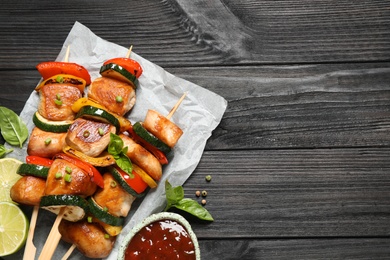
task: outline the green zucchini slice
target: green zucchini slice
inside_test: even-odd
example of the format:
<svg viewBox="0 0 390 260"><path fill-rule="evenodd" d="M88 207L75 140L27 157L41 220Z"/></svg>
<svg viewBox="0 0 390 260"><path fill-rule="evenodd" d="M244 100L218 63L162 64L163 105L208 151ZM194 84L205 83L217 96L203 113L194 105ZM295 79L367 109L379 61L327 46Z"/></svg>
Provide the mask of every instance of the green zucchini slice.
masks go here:
<svg viewBox="0 0 390 260"><path fill-rule="evenodd" d="M32 176L46 179L50 168L45 166L32 164L24 163L22 163L19 167L17 171L18 174L24 176Z"/></svg>
<svg viewBox="0 0 390 260"><path fill-rule="evenodd" d="M109 167L108 168L109 172L110 172L116 181L120 184L123 189L133 196L137 198L143 197L146 194L144 193L138 193L132 188L131 187L117 170L115 167L111 166Z"/></svg>
<svg viewBox="0 0 390 260"><path fill-rule="evenodd" d="M150 133L144 128L140 122L136 122L133 126L133 129L136 134L155 147L161 151L166 155L169 153L170 153L171 149L170 147L155 136Z"/></svg>
<svg viewBox="0 0 390 260"><path fill-rule="evenodd" d="M138 84L138 80L135 75L132 74L121 66L113 63L108 63L110 64L103 65L100 70L100 74L103 76L113 78L130 84L135 90Z"/></svg>
<svg viewBox="0 0 390 260"><path fill-rule="evenodd" d="M33 118L33 123L40 129L47 132L51 132L60 133L67 132L68 129L73 122L74 121L54 121L48 120L41 115L40 115L38 111L34 113Z"/></svg>
<svg viewBox="0 0 390 260"><path fill-rule="evenodd" d="M87 200L79 196L75 195L47 195L42 197L40 203L40 207L56 214L59 214L61 208L65 207L65 212L63 218L69 221L75 222L80 220L85 217L89 207Z"/></svg>
<svg viewBox="0 0 390 260"><path fill-rule="evenodd" d="M109 225L114 226L122 226L124 221L124 217L117 217L111 214L106 210L104 209L99 205L97 203L93 198L94 197L89 197L88 201L89 203L89 212L96 218Z"/></svg>
<svg viewBox="0 0 390 260"><path fill-rule="evenodd" d="M82 117L83 118L92 120L96 121L110 124L115 126L117 133L120 129L120 125L119 121L115 116L108 112L100 108L95 107L91 106L87 105L89 106L83 106L79 111L76 116L76 118Z"/></svg>

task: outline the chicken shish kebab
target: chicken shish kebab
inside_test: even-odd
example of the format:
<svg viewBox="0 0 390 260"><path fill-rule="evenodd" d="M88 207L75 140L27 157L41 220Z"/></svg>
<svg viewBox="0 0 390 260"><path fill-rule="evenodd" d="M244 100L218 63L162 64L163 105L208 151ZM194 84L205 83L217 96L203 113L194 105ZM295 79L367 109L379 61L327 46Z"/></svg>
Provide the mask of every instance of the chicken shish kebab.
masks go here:
<svg viewBox="0 0 390 260"><path fill-rule="evenodd" d="M11 188L11 198L16 202L27 205L37 206L58 214L63 210L63 218L58 228L63 240L76 246L85 256L93 258L103 258L109 255L114 246L115 238L121 231L124 220L127 216L135 199L143 196L149 188L155 188L162 175L162 165L169 163L167 157L183 133L181 129L157 111L149 110L143 122L133 124L123 116L130 111L135 103L138 78L142 73L142 67L135 61L128 58L116 58L107 61L103 64L100 71L101 77L92 81L87 70L78 64L62 62L42 62L36 67L44 79L36 88L40 98L38 109L32 118L35 126L31 133L28 145L26 161L19 169L18 173L24 176ZM89 85L87 97L84 90Z"/></svg>

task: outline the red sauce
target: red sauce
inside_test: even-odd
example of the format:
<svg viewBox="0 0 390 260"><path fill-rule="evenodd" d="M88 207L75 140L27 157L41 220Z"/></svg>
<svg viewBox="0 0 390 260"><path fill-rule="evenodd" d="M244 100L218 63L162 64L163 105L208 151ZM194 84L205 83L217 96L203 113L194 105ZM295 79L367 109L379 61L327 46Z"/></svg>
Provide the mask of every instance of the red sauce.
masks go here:
<svg viewBox="0 0 390 260"><path fill-rule="evenodd" d="M125 253L125 259L128 260L141 259L145 260L154 259L181 259L179 260L195 259L195 248L190 236L185 228L177 222L173 220L158 220L142 228L131 240Z"/></svg>

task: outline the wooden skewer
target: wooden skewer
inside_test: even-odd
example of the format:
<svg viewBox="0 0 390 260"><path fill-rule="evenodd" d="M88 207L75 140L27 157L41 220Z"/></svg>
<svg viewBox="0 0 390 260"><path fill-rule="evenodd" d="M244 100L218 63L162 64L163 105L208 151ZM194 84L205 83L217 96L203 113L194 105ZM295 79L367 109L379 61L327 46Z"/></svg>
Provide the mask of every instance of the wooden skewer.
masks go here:
<svg viewBox="0 0 390 260"><path fill-rule="evenodd" d="M47 239L44 245L41 253L39 257L39 260L43 260L52 259L53 254L56 249L61 237L61 235L58 230L58 227L62 219L65 212L65 207L61 207L61 208L58 214L54 223Z"/></svg>
<svg viewBox="0 0 390 260"><path fill-rule="evenodd" d="M180 105L182 101L183 101L187 94L187 92L185 92L175 105L171 110L169 114L165 117L168 119L170 119L173 115Z"/></svg>
<svg viewBox="0 0 390 260"><path fill-rule="evenodd" d="M67 260L68 258L74 250L76 247L75 243L74 245L73 243L72 245L64 255L61 259L62 260Z"/></svg>
<svg viewBox="0 0 390 260"><path fill-rule="evenodd" d="M64 59L64 62L68 62L69 60L70 46L71 45L68 45Z"/></svg>
<svg viewBox="0 0 390 260"><path fill-rule="evenodd" d="M40 255L39 260L51 259L51 258L55 251L60 240L61 236L61 235L58 230L58 227L62 219L65 212L65 206L61 207L59 212L53 225L49 234L48 238L47 238ZM69 45L68 45L64 59L64 63L69 61L70 47Z"/></svg>
<svg viewBox="0 0 390 260"><path fill-rule="evenodd" d="M39 206L34 206L32 214L30 221L30 223L28 235L26 242L23 258L23 260L34 260L35 258L36 252L36 248L34 244L33 245L33 240L36 223L39 209Z"/></svg>
<svg viewBox="0 0 390 260"><path fill-rule="evenodd" d="M133 47L133 45L131 45L126 55L126 58L129 58Z"/></svg>

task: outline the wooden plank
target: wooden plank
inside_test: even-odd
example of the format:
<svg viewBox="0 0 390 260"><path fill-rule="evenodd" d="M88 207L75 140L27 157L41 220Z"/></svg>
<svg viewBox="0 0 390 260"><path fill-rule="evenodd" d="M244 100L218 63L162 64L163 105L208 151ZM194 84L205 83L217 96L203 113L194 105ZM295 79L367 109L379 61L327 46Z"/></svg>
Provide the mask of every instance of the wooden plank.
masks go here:
<svg viewBox="0 0 390 260"><path fill-rule="evenodd" d="M385 63L367 64L292 66L284 66L181 68L169 68L168 71L217 93L223 96L228 102L228 107L221 123L207 143L207 149L248 149L291 148L389 146L390 108L390 65ZM4 88L0 94L0 105L6 105L18 112L20 112L25 101L36 85L39 79L38 72L33 71L0 71L0 77L5 86L16 86L11 88Z"/></svg>
<svg viewBox="0 0 390 260"><path fill-rule="evenodd" d="M354 238L346 239L289 239L267 240L232 239L216 240L200 240L200 246L202 259L218 260L221 259L238 259L242 260L265 259L322 259L387 259L390 254L390 238L377 239L373 238L358 239Z"/></svg>
<svg viewBox="0 0 390 260"><path fill-rule="evenodd" d="M31 68L39 61L51 60L56 57L73 23L78 21L84 24L101 37L126 47L131 44L135 46L134 51L146 58L162 66L183 66L247 64L280 64L303 63L388 61L390 57L389 1L335 1L331 2L323 0L313 2L294 0L270 1L244 0L238 1L215 0L211 1L185 1L181 0L157 1L148 1L120 0L114 5L108 5L104 2L88 1L69 1L61 3L45 0L36 2L4 0L0 12L0 68Z"/></svg>
<svg viewBox="0 0 390 260"><path fill-rule="evenodd" d="M243 151L205 151L197 168L184 185L185 197L192 198L200 202L201 198L195 196L196 190L207 190L207 207L215 220L212 224L194 223L193 229L201 239L222 238L259 238L314 237L388 237L390 230L390 203L390 173L389 148L375 149L367 149L363 149L265 150ZM207 174L212 176L211 182L204 181Z"/></svg>
<svg viewBox="0 0 390 260"><path fill-rule="evenodd" d="M221 123L207 144L207 149L246 149L291 147L330 147L385 146L390 145L390 137L388 133L390 125L390 87L388 83L390 79L390 66L387 62L376 64L359 64L339 65L335 64L323 65L299 66L218 67L198 68L169 68L169 71L178 76L205 87L223 96L228 102L228 107Z"/></svg>

